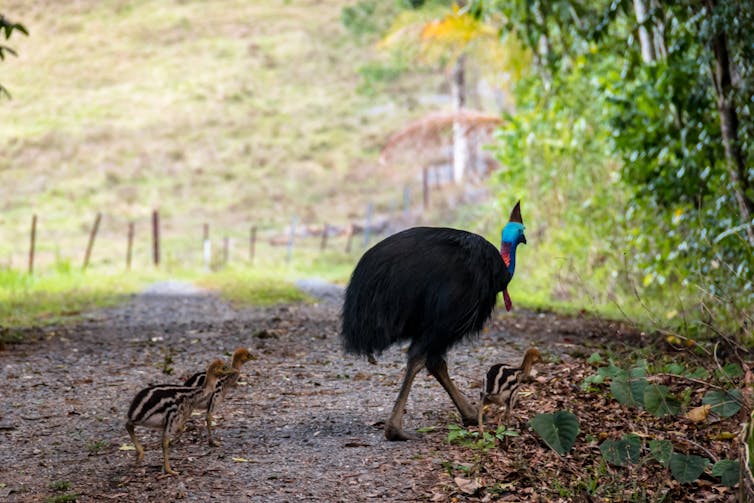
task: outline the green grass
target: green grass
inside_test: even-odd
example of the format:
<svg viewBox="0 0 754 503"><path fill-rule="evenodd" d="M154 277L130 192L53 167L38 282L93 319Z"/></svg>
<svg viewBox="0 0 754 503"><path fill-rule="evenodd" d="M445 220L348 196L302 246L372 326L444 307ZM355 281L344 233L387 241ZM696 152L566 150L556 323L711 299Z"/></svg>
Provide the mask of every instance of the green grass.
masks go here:
<svg viewBox="0 0 754 503"><path fill-rule="evenodd" d="M266 306L285 303L305 302L309 298L296 287L293 281L286 279L286 274L281 271L260 271L252 269L237 269L233 268L201 277L195 282L200 286L219 291L223 297L237 304L247 304L261 306Z"/></svg>
<svg viewBox="0 0 754 503"><path fill-rule="evenodd" d="M64 267L43 274L31 275L10 270L0 270L0 324L5 330L0 331L0 341L11 342L18 340L20 333L12 329L49 325L78 319L84 312L116 304L129 294L139 291L151 279L145 276L129 274L95 274L69 270Z"/></svg>

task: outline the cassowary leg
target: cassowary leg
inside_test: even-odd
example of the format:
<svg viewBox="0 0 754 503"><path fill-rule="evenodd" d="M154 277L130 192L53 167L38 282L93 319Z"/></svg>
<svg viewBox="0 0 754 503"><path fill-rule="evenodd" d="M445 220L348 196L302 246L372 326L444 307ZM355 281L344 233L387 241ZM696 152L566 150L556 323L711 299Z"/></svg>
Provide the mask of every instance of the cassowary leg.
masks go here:
<svg viewBox="0 0 754 503"><path fill-rule="evenodd" d="M463 424L467 426L478 424L478 410L469 403L466 398L455 386L449 376L447 369L447 362L443 359L437 360L428 360L427 365L428 371L434 376L447 392L460 413L462 418Z"/></svg>
<svg viewBox="0 0 754 503"><path fill-rule="evenodd" d="M394 441L400 440L403 441L413 439L413 436L405 432L402 428L402 419L411 387L414 379L424 365L423 359L409 359L399 395L395 403L389 419L385 424L385 436L387 440Z"/></svg>

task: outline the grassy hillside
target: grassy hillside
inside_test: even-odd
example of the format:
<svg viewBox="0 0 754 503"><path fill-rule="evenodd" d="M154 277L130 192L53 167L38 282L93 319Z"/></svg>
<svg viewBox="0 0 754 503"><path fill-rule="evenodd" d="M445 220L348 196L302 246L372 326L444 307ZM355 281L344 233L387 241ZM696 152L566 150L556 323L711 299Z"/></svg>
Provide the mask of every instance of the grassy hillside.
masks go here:
<svg viewBox="0 0 754 503"><path fill-rule="evenodd" d="M376 163L376 152L390 132L424 111L416 98L423 92L437 92L443 78L439 74L406 75L368 95L358 94L360 68L376 57L371 42L356 43L340 23L341 8L349 1L283 1L85 0L58 2L12 0L3 4L3 12L27 25L31 36L12 39L19 55L2 63L2 81L14 98L0 102L0 264L24 268L31 214L39 214L38 268L69 260L75 268L81 263L89 229L98 210L104 214L93 256L94 267L111 264L122 268L128 220L136 221L135 266L143 268L148 264L150 212L159 207L163 228L163 259L180 266L200 264L202 224L209 221L216 248L223 235L233 238L233 256L244 256L249 226L259 225L261 242L283 232L294 215L300 224L344 223L363 214L368 202L373 201L377 212L386 211L401 201L401 180L414 178L412 173L388 173ZM268 253L284 256L278 247Z"/></svg>
<svg viewBox="0 0 754 503"><path fill-rule="evenodd" d="M328 252L320 254L318 237L297 241L292 264L286 264L287 247L270 245L272 237L285 242L291 218L296 217L298 229L325 222L341 226L363 218L369 202L376 217L401 209L404 183L412 182L414 207L420 207L421 165L408 170L378 164L378 151L390 134L414 118L441 107L447 94L442 73L418 70L402 73L381 65L384 57L374 50L374 38L351 36L341 24L341 10L353 1L215 0L211 2L179 0L12 0L3 4L2 12L26 25L31 36L11 39L20 56L0 63L0 82L11 90L14 99L0 101L0 269L13 268L12 279L26 269L31 214L38 214L36 275L53 275L52 279L0 281L0 293L17 308L35 305L18 323L34 322L36 312L62 313L79 311L69 297L46 297L39 292L78 290L83 305L110 301L107 292L132 292L155 277L178 276L227 291L234 299L267 287L271 281L315 274L344 282L365 243L357 235L350 254L345 254L346 237L331 238ZM424 216L422 222L459 225L495 239L516 195L506 192L497 203ZM215 257L219 256L223 237L229 236L231 269L205 278L202 268L202 225L209 222ZM161 211L162 263L158 274L151 266L151 210ZM103 215L88 274L79 274L90 228L98 211ZM128 221L136 222L133 274L123 276ZM533 277L539 263L526 258L541 254L535 239L522 253L521 277ZM515 302L545 304L538 282L533 293L521 282ZM259 227L254 268L242 269L248 262L248 235L251 225ZM529 199L522 210L533 237L539 232ZM296 292L290 284L264 302L290 298ZM364 86L363 74L368 74L376 85Z"/></svg>

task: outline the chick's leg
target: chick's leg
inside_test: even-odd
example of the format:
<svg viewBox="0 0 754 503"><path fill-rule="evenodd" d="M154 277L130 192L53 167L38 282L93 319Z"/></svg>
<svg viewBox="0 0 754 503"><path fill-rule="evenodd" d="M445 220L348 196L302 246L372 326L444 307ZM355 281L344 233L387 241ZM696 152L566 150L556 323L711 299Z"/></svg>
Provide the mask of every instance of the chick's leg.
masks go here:
<svg viewBox="0 0 754 503"><path fill-rule="evenodd" d="M211 426L213 421L211 407L208 407L206 415L206 422L208 442L210 446L220 446L219 442L214 439L212 435L212 430Z"/></svg>
<svg viewBox="0 0 754 503"><path fill-rule="evenodd" d="M164 470L167 475L178 475L178 472L173 470L170 466L168 455L168 450L170 441L169 436L167 429L163 432L162 439L162 443L164 463Z"/></svg>
<svg viewBox="0 0 754 503"><path fill-rule="evenodd" d="M142 462L144 455L144 451L143 447L135 435L135 429L134 424L129 421L126 424L126 428L131 438L136 450L137 458L137 463Z"/></svg>

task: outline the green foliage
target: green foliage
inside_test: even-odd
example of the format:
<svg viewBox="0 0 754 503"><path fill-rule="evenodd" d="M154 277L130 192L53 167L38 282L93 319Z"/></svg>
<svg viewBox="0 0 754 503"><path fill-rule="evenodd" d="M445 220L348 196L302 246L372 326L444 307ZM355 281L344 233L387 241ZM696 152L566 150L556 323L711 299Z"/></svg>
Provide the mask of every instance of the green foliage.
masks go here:
<svg viewBox="0 0 754 503"><path fill-rule="evenodd" d="M666 386L653 384L648 385L644 391L644 396L643 400L645 409L656 417L663 417L669 415L675 415L680 412L681 404L670 394L669 390Z"/></svg>
<svg viewBox="0 0 754 503"><path fill-rule="evenodd" d="M615 440L605 440L600 446L600 451L607 462L614 465L624 467L629 465L638 463L640 457L642 445L641 437L635 434L626 434L621 439Z"/></svg>
<svg viewBox="0 0 754 503"><path fill-rule="evenodd" d="M100 453L109 445L108 441L104 440L101 440L88 443L86 447L90 455L95 455Z"/></svg>
<svg viewBox="0 0 754 503"><path fill-rule="evenodd" d="M754 171L744 163L737 176L724 146L719 105L722 91L712 77L719 61L710 41L722 33L727 41L733 73L754 76L754 31L740 29L754 14L740 2L717 2L710 12L703 2L667 1L650 10L645 26L660 34L655 60L644 64L637 38L638 22L631 2L594 3L576 0L534 1L471 2L483 7L490 19L499 14L503 32L517 36L537 54L535 73L515 86L516 113L498 134L496 150L505 168L500 179L500 193L546 202L548 219L537 213L533 221L549 227L543 245L557 247L567 259L558 264L551 256L542 256L540 289L557 283L557 294L579 298L578 289L590 295L582 303L627 302L620 296L635 289L638 296L665 303L671 320L680 304L704 301L719 321L737 328L754 306L754 258L737 197L754 208ZM738 144L744 160L754 157L754 123L748 110L754 94L753 78L733 78L729 99L738 124ZM695 294L669 302L672 290L687 291L691 284L699 286ZM685 328L690 336L704 331L703 324L685 319ZM608 285L601 292L594 285Z"/></svg>
<svg viewBox="0 0 754 503"><path fill-rule="evenodd" d="M737 414L740 409L743 402L742 393L738 390L731 390L727 391L721 390L709 390L704 396L702 400L702 404L707 404L711 406L711 412L723 417L729 417Z"/></svg>
<svg viewBox="0 0 754 503"><path fill-rule="evenodd" d="M710 461L706 458L694 455L685 455L673 452L671 455L669 465L671 472L674 478L683 484L695 481L704 471Z"/></svg>
<svg viewBox="0 0 754 503"><path fill-rule="evenodd" d="M357 89L358 92L366 96L377 96L389 84L394 82L409 69L409 65L401 57L393 57L386 61L375 61L364 64L357 70L362 79Z"/></svg>
<svg viewBox="0 0 754 503"><path fill-rule="evenodd" d="M495 447L499 441L503 441L507 437L512 437L519 436L517 432L506 428L504 425L500 425L494 432L484 431L481 437L478 431L470 431L456 424L450 424L448 427L448 434L447 441L451 444L460 445L467 448L486 451Z"/></svg>
<svg viewBox="0 0 754 503"><path fill-rule="evenodd" d="M599 352L595 352L591 354L587 360L587 363L594 365L595 364L603 363L604 361Z"/></svg>
<svg viewBox="0 0 754 503"><path fill-rule="evenodd" d="M716 370L716 375L719 380L726 382L730 382L734 379L738 378L744 375L744 373L740 365L736 363L726 363L723 367Z"/></svg>
<svg viewBox="0 0 754 503"><path fill-rule="evenodd" d="M678 399L673 396L667 386L650 383L646 380L647 362L641 359L628 369L622 369L616 366L611 360L607 366L598 368L596 374L587 377L582 385L583 390L594 384L602 384L606 379L610 379L610 389L613 396L620 403L628 407L642 407L657 417L661 417L678 414L681 409L681 404ZM682 374L686 370L683 366L678 366L670 369ZM666 366L666 370L670 367Z"/></svg>
<svg viewBox="0 0 754 503"><path fill-rule="evenodd" d="M391 3L374 0L359 0L353 5L343 7L341 11L341 21L344 27L357 37L370 36L377 36L385 31L389 24L390 20L395 14L395 9Z"/></svg>
<svg viewBox="0 0 754 503"><path fill-rule="evenodd" d="M530 420L529 423L533 430L538 433L548 446L559 454L564 455L571 450L574 444L580 430L580 425L577 417L569 411L558 411L554 413L539 414Z"/></svg>
<svg viewBox="0 0 754 503"><path fill-rule="evenodd" d="M731 487L735 486L740 481L740 464L738 460L723 459L713 465L712 470L712 475L721 478L721 483L726 486Z"/></svg>
<svg viewBox="0 0 754 503"><path fill-rule="evenodd" d="M663 466L668 468L670 461L673 451L673 445L671 441L665 440L656 440L656 439L649 442L650 454Z"/></svg>
<svg viewBox="0 0 754 503"><path fill-rule="evenodd" d="M8 40L14 32L18 32L28 36L28 31L22 24L13 22L8 19L0 12L0 35L4 35L5 40ZM4 44L0 44L0 60L5 60L7 53L16 56L17 54L12 48ZM10 98L10 95L6 88L0 83L0 99L4 95Z"/></svg>
<svg viewBox="0 0 754 503"><path fill-rule="evenodd" d="M49 488L54 491L66 491L71 488L71 483L68 481L61 480L59 481L55 481L51 483L50 482Z"/></svg>
<svg viewBox="0 0 754 503"><path fill-rule="evenodd" d="M650 455L664 467L669 468L673 477L681 483L690 483L698 479L710 462L707 458L694 455L688 455L675 452L671 441L654 439L649 441ZM640 462L643 445L642 438L638 435L629 433L616 440L606 440L600 446L600 450L604 459L612 465L623 467ZM738 480L738 461L717 462L712 471L715 476L721 477L723 485L735 485Z"/></svg>
<svg viewBox="0 0 754 503"><path fill-rule="evenodd" d="M78 493L71 493L65 492L70 489L72 484L68 481L61 480L59 481L55 481L49 484L49 488L53 491L63 493L48 497L45 501L48 503L58 503L75 502L78 498Z"/></svg>
<svg viewBox="0 0 754 503"><path fill-rule="evenodd" d="M613 378L610 385L611 392L616 399L622 404L629 407L636 407L644 405L644 393L647 386L646 375L646 369L640 365L627 370L621 369Z"/></svg>

